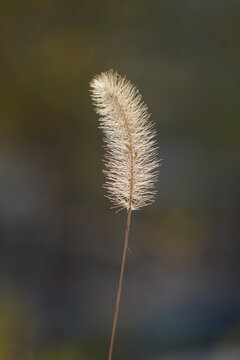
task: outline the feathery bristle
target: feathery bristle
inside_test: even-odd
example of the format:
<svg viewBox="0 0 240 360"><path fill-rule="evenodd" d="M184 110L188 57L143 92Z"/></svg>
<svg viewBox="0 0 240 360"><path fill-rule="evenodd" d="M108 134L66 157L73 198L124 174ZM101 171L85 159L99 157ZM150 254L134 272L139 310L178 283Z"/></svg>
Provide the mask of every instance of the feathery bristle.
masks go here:
<svg viewBox="0 0 240 360"><path fill-rule="evenodd" d="M155 135L152 122L149 120L149 116L146 105L142 101L141 96L136 88L128 81L111 70L102 73L94 78L90 84L92 93L92 98L97 112L100 116L100 127L103 131L106 151L105 160L105 172L107 180L105 186L108 192L108 198L113 202L116 207L137 210L153 202L156 192L154 188L157 179L159 162L157 158Z"/></svg>

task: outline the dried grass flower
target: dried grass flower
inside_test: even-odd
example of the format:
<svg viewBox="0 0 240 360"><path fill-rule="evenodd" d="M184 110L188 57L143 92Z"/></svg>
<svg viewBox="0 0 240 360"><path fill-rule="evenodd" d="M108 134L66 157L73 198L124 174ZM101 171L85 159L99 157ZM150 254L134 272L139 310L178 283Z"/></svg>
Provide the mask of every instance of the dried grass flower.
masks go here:
<svg viewBox="0 0 240 360"><path fill-rule="evenodd" d="M103 132L106 152L104 161L105 165L106 182L104 187L107 189L107 196L118 209L127 208L127 221L122 261L114 318L110 345L109 349L108 360L112 360L112 354L115 336L126 259L132 210L137 210L152 203L155 198L155 186L158 176L158 171L159 161L157 158L157 149L155 137L156 133L153 124L149 119L147 107L143 102L140 94L135 86L125 78L110 70L94 77L90 84L91 90L91 96L97 112L100 116L100 127Z"/></svg>
<svg viewBox="0 0 240 360"><path fill-rule="evenodd" d="M124 208L137 210L153 202L155 198L155 184L157 180L159 162L157 158L157 150L155 138L156 133L150 120L146 105L142 102L142 98L135 86L128 81L111 70L102 73L94 78L90 84L92 91L92 98L96 108L96 112L100 115L100 127L103 131L106 151L105 160L106 188L110 199L117 208Z"/></svg>

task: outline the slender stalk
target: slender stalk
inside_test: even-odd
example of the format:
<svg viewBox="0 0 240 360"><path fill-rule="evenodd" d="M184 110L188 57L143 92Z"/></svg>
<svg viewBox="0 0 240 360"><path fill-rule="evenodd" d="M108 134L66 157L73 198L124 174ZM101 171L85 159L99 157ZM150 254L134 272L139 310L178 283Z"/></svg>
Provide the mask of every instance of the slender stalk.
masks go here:
<svg viewBox="0 0 240 360"><path fill-rule="evenodd" d="M114 343L116 329L118 316L119 311L119 307L121 295L124 272L125 268L128 245L129 232L131 220L131 214L132 210L130 205L128 210L127 221L125 237L123 253L122 260L120 276L118 290L116 304L114 317L112 330L111 339L109 350L108 360L112 360L112 355Z"/></svg>
<svg viewBox="0 0 240 360"><path fill-rule="evenodd" d="M108 360L112 360L112 355L115 336L116 329L119 310L120 298L121 298L122 286L124 274L128 244L129 232L131 220L132 204L133 191L134 179L134 161L132 141L132 136L131 132L129 128L128 122L124 114L123 115L124 122L126 129L129 142L129 148L130 168L129 191L129 203L127 219L126 229L122 261L120 276L117 297L113 325L110 346L109 351ZM115 99L116 107L118 107L122 113L122 109L116 97Z"/></svg>

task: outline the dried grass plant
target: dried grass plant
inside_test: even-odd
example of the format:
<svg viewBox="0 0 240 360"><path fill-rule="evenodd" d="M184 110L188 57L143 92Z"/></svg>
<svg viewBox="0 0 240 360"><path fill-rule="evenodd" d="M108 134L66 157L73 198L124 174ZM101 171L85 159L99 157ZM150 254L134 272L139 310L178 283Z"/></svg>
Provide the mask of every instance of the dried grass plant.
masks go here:
<svg viewBox="0 0 240 360"><path fill-rule="evenodd" d="M107 191L107 196L113 204L114 208L127 210L127 221L122 261L113 325L109 350L108 360L112 360L112 354L117 322L127 251L132 210L138 210L144 206L151 204L154 200L156 191L155 186L158 176L158 170L159 162L157 158L157 149L155 137L156 133L153 124L150 120L146 105L142 102L142 98L135 86L112 70L110 70L94 77L90 84L91 90L91 95L96 111L100 116L100 127L103 132L106 152L104 161L105 167L106 182L104 186Z"/></svg>

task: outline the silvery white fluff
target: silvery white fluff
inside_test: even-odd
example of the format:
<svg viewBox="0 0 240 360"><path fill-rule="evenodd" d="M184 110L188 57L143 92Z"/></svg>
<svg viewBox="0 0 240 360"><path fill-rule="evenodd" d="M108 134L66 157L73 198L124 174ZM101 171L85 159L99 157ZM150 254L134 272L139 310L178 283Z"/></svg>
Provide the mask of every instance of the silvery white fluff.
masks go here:
<svg viewBox="0 0 240 360"><path fill-rule="evenodd" d="M153 124L149 119L149 115L147 111L147 106L142 102L142 98L135 86L112 70L110 70L94 77L90 84L92 95L92 99L96 108L96 112L100 115L100 127L103 131L106 151L105 160L106 188L108 192L107 196L113 203L115 207L136 210L153 202L156 191L154 187L157 180L159 163L157 156L155 136L156 134L153 128Z"/></svg>

